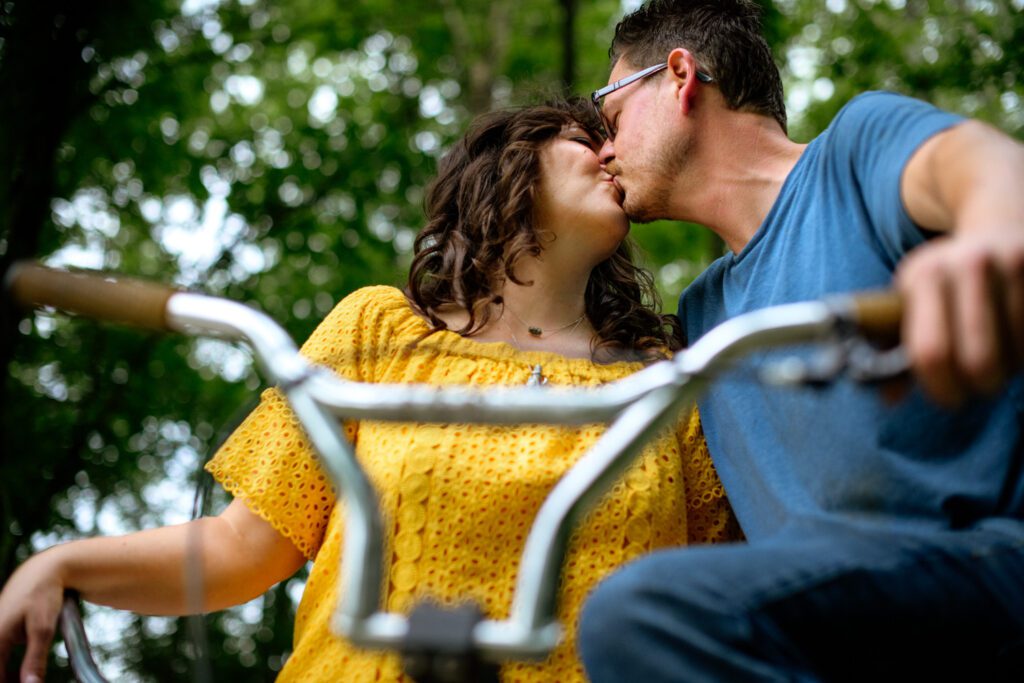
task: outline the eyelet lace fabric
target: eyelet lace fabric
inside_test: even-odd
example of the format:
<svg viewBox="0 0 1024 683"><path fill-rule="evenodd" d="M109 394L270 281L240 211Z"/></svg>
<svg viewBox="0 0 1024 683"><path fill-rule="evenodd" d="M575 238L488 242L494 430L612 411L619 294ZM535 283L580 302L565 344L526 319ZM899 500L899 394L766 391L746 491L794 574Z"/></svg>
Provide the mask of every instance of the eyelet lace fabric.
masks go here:
<svg viewBox="0 0 1024 683"><path fill-rule="evenodd" d="M531 523L551 488L603 433L603 425L577 427L535 426L421 425L364 421L345 423L346 432L379 495L388 534L385 605L390 610L406 613L416 601L428 598L448 604L475 599L491 619L508 616L519 561ZM233 434L206 467L224 487L293 542L314 563L296 617L294 647L278 681L404 681L397 655L358 649L328 629L336 602L345 512L283 397L277 390L267 390L260 405ZM502 668L502 681L586 681L575 647L576 622L583 600L599 580L624 563L656 548L739 539L740 534L713 467L695 410L646 448L639 459L587 517L571 538L559 596L559 617L566 630L564 642L543 662L506 664ZM634 362L605 365L538 352L522 352L502 343L481 343L444 331L411 346L427 329L397 288L369 287L345 297L302 347L304 355L352 380L368 382L491 385L522 385L538 362L551 385L594 386L624 377L642 367Z"/></svg>

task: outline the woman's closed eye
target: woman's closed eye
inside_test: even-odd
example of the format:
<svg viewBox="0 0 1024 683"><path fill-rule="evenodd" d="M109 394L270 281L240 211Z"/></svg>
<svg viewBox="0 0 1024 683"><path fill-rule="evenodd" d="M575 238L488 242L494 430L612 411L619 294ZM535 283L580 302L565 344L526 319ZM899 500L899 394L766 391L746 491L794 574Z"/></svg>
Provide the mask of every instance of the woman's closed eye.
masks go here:
<svg viewBox="0 0 1024 683"><path fill-rule="evenodd" d="M596 146L597 144L592 138L584 136L574 136L568 139L572 140L571 141L580 143L592 150L596 150Z"/></svg>

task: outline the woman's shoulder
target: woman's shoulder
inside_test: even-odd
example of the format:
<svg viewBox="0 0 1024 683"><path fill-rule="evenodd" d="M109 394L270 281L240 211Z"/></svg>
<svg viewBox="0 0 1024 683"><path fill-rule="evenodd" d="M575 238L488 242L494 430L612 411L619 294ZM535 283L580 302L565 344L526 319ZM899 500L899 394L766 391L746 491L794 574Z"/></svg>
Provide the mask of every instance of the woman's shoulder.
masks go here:
<svg viewBox="0 0 1024 683"><path fill-rule="evenodd" d="M345 296L321 322L303 345L303 352L321 362L327 362L357 348L370 346L379 349L415 339L423 330L424 323L412 309L401 290L394 287L377 285L360 288Z"/></svg>
<svg viewBox="0 0 1024 683"><path fill-rule="evenodd" d="M408 302L403 292L396 287L388 285L372 285L359 288L344 297L338 305L356 309L362 309L373 307L384 309L396 309L404 307L408 308Z"/></svg>
<svg viewBox="0 0 1024 683"><path fill-rule="evenodd" d="M413 310L403 292L396 287L384 285L374 285L360 288L345 296L335 307L325 320L324 324L348 324L359 323L379 325L386 324L399 324L419 318Z"/></svg>

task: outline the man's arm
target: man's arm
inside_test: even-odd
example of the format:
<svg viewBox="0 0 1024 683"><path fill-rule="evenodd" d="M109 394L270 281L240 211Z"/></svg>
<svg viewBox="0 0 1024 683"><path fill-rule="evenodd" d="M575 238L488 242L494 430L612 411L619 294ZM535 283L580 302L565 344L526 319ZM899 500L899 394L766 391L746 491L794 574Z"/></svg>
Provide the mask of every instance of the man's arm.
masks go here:
<svg viewBox="0 0 1024 683"><path fill-rule="evenodd" d="M116 537L87 539L59 545L30 558L10 577L0 594L0 679L14 643L27 642L21 680L43 679L47 657L65 589L75 589L88 601L148 614L180 615L198 610L211 611L238 604L261 594L275 583L293 574L306 560L292 542L236 499L220 516ZM192 604L186 591L186 574L193 560L202 567L202 605Z"/></svg>
<svg viewBox="0 0 1024 683"><path fill-rule="evenodd" d="M903 339L918 379L933 398L946 405L958 405L972 393L992 393L999 389L1010 375L1024 367L1024 145L980 122L969 121L936 135L920 147L909 160L901 179L901 194L910 217L920 227L949 234L932 240L908 254L897 270L896 285L905 299L906 313L903 328Z"/></svg>

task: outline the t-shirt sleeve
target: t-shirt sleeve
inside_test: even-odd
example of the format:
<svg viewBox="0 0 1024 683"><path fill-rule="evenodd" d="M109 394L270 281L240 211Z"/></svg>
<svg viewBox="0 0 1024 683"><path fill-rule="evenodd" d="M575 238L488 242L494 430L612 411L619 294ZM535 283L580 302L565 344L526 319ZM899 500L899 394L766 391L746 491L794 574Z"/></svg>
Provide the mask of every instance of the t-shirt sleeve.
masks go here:
<svg viewBox="0 0 1024 683"><path fill-rule="evenodd" d="M925 102L889 92L870 92L858 96L845 106L830 126L828 143L832 150L836 173L841 177L850 173L859 188L879 241L893 262L897 262L907 251L923 241L925 237L908 215L900 193L900 182L907 163L916 150L931 137L963 121L963 117L943 111Z"/></svg>
<svg viewBox="0 0 1024 683"><path fill-rule="evenodd" d="M335 500L335 491L320 465L304 432L281 391L273 387L265 391L258 406L230 436L206 467L223 487L290 540L309 559L316 558ZM302 346L302 353L314 363L327 366L345 378L355 381L374 381L382 358L388 358L386 346L391 338L388 312L400 301L401 293L391 288L374 287L359 290L340 302ZM356 422L345 422L346 437L355 442L359 433Z"/></svg>
<svg viewBox="0 0 1024 683"><path fill-rule="evenodd" d="M729 255L718 259L708 266L682 293L679 298L677 312L687 347L692 346L710 329L719 322L724 306L722 295L722 281Z"/></svg>

